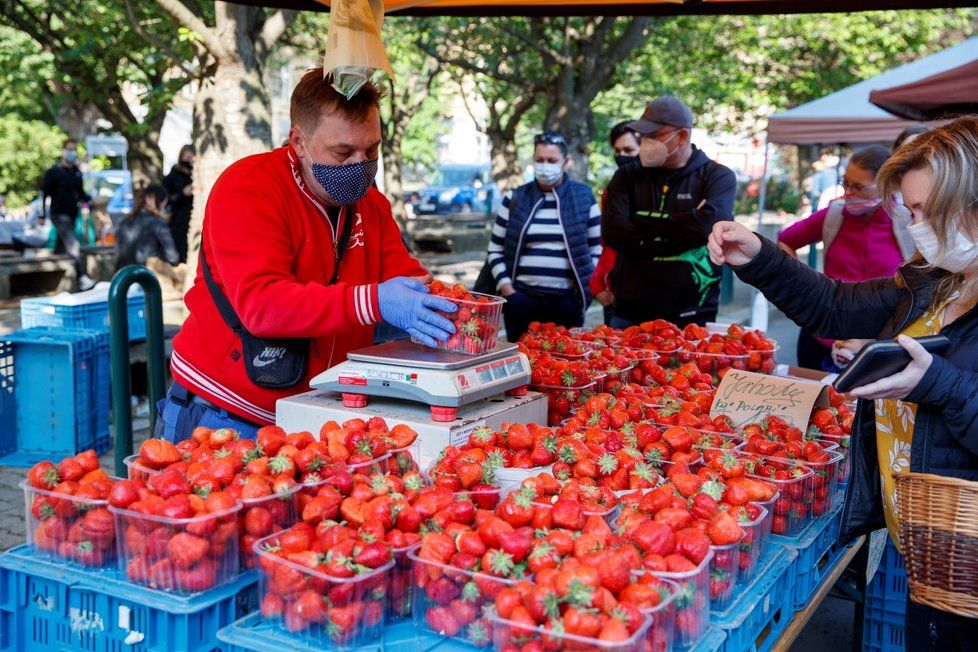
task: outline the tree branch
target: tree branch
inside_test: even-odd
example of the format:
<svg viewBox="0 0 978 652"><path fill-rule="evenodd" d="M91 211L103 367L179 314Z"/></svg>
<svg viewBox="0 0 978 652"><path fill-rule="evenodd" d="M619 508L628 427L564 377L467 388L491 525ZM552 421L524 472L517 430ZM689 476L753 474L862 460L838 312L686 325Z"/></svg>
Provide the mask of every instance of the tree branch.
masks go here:
<svg viewBox="0 0 978 652"><path fill-rule="evenodd" d="M501 28L506 33L520 40L539 52L543 56L545 60L553 64L565 65L569 65L569 61L563 55L544 45L544 41L540 39L536 39L518 30L512 29L504 23Z"/></svg>
<svg viewBox="0 0 978 652"><path fill-rule="evenodd" d="M206 48L215 58L222 59L231 58L232 54L228 51L215 32L205 24L203 20L189 9L181 0L156 0L157 4L180 24L200 36L201 41Z"/></svg>
<svg viewBox="0 0 978 652"><path fill-rule="evenodd" d="M269 52L276 43L288 29L299 13L294 10L280 9L266 19L258 36L256 45L265 52Z"/></svg>
<svg viewBox="0 0 978 652"><path fill-rule="evenodd" d="M536 90L538 84L530 82L526 79L511 75L504 74L497 70L492 70L483 66L479 66L471 61L458 57L451 57L440 53L435 49L431 48L426 44L419 40L417 44L420 49L443 64L457 67L514 85L529 90Z"/></svg>
<svg viewBox="0 0 978 652"><path fill-rule="evenodd" d="M190 78L196 77L196 73L189 68L180 56L162 41L147 32L139 22L130 0L125 0L125 5L130 22L135 32L146 41L169 56L175 65L181 69Z"/></svg>
<svg viewBox="0 0 978 652"><path fill-rule="evenodd" d="M619 38L612 44L608 50L598 57L598 63L592 76L582 85L582 95L590 101L606 86L609 78L613 75L618 64L626 59L634 49L644 41L647 27L649 22L649 17L634 17Z"/></svg>

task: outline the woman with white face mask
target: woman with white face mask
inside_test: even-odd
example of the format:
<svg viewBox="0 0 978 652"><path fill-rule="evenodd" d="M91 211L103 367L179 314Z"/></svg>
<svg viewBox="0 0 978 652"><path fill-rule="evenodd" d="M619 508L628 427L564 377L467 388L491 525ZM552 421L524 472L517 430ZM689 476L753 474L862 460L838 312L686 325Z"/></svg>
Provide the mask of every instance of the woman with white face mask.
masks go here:
<svg viewBox="0 0 978 652"><path fill-rule="evenodd" d="M496 217L488 249L487 262L498 293L507 299L503 312L508 339L515 342L532 321L551 322L570 327L583 325L585 311L591 300L589 281L601 252L600 235L600 209L589 186L569 179L565 171L568 163L568 149L564 137L556 131L547 131L534 138L534 180L518 188L506 196Z"/></svg>
<svg viewBox="0 0 978 652"><path fill-rule="evenodd" d="M903 371L851 391L859 400L852 432L852 475L846 497L840 537L843 542L885 526L899 549L899 517L895 509L895 471L927 473L978 481L978 223L978 116L966 116L915 137L882 166L876 180L886 203L900 191L914 222L908 230L920 254L899 269L895 277L852 283L836 282L796 261L785 252L736 223L717 223L708 244L713 262L730 264L739 277L759 289L794 321L821 336L835 338L897 338L913 359ZM974 649L978 621L910 601L907 605L906 646L908 650L947 650ZM931 355L912 338L937 334L946 336L951 344L942 355Z"/></svg>
<svg viewBox="0 0 978 652"><path fill-rule="evenodd" d="M793 224L779 234L778 245L792 256L796 256L796 249L823 242L825 275L833 279L849 282L892 276L898 267L916 251L906 231L909 221L909 213L901 208L893 217L883 206L882 196L875 180L877 172L890 156L890 152L883 146L871 146L855 151L847 164L842 182L844 194L828 206ZM858 343L817 338L803 328L798 337L797 357L799 366L830 371L839 371L833 364L833 354L841 356L847 351L844 347L849 344L853 354L859 347Z"/></svg>

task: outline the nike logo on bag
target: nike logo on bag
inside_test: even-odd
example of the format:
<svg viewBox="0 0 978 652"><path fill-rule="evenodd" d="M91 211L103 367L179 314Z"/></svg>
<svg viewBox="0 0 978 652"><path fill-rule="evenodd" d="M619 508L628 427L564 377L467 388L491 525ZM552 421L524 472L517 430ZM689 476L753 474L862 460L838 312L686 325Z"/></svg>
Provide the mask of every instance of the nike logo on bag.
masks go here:
<svg viewBox="0 0 978 652"><path fill-rule="evenodd" d="M261 368L273 363L285 355L285 347L266 347L253 359L252 363L254 367Z"/></svg>

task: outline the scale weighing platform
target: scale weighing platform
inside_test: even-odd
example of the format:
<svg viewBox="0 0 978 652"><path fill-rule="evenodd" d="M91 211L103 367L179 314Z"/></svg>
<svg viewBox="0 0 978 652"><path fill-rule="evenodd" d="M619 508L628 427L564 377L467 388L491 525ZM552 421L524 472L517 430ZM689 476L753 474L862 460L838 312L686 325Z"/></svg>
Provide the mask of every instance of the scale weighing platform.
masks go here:
<svg viewBox="0 0 978 652"><path fill-rule="evenodd" d="M518 396L526 394L530 376L530 363L514 343L500 343L493 349L481 355L468 355L431 348L405 340L397 340L349 352L346 361L329 369L312 379L310 386L315 389L341 393L344 407L366 407L369 396L403 399L430 405L432 421L448 422L456 419L457 408L479 400L505 393Z"/></svg>

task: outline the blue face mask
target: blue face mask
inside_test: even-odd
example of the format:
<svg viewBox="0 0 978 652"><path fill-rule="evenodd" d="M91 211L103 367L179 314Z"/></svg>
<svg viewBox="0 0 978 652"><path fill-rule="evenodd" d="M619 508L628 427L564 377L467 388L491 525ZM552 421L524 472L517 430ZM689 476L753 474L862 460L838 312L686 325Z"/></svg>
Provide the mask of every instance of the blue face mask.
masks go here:
<svg viewBox="0 0 978 652"><path fill-rule="evenodd" d="M72 163L76 162L78 158L78 154L76 150L64 150L64 158L67 162Z"/></svg>
<svg viewBox="0 0 978 652"><path fill-rule="evenodd" d="M347 206L354 205L366 195L377 173L378 167L378 159L368 159L360 162L350 164L334 165L321 164L313 162L309 165L312 175L327 194L340 205Z"/></svg>

